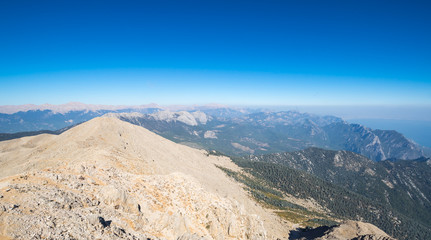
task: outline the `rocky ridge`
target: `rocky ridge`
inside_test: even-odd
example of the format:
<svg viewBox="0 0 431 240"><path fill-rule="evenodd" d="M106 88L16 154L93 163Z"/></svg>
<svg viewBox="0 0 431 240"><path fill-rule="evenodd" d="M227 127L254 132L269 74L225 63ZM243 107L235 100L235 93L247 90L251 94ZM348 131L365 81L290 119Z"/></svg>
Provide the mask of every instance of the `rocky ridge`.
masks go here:
<svg viewBox="0 0 431 240"><path fill-rule="evenodd" d="M179 145L162 138L144 129L113 118L97 118L78 126L58 136L48 135L41 135L1 142L0 164L1 168L0 194L3 196L0 200L0 235L7 238L18 239L46 238L67 239L264 239L274 238L275 235L288 236L289 225L282 225L281 221L273 214L256 205L239 186L225 176L214 164L235 168L228 158L207 156L206 152Z"/></svg>

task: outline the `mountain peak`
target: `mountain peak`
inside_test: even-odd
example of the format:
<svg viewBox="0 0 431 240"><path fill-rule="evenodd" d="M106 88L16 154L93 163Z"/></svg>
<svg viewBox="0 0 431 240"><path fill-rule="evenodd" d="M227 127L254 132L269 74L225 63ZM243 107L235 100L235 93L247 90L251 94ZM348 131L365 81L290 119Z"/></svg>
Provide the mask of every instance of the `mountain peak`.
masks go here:
<svg viewBox="0 0 431 240"><path fill-rule="evenodd" d="M272 236L288 236L289 227L254 202L241 187L225 175L216 165L234 169L238 167L225 157L207 156L206 151L198 150L174 143L138 126L110 117L98 117L77 126L59 135L41 135L0 142L0 191L3 197L0 201L0 205L8 209L0 217L0 222L8 224L3 233L12 238L21 238L28 239L34 236L62 238L62 232L67 232L72 238L87 239L89 235L104 239L131 236L135 238L168 239L192 239L204 236L209 239L216 239L220 236L227 238L244 239L248 238L261 239ZM51 220L46 223L47 215Z"/></svg>

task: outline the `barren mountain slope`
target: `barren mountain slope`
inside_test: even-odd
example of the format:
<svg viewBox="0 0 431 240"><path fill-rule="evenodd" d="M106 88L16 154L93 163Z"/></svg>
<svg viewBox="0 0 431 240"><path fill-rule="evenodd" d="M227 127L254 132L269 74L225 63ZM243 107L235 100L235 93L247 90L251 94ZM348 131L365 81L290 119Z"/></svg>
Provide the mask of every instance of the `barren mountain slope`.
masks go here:
<svg viewBox="0 0 431 240"><path fill-rule="evenodd" d="M227 168L238 168L228 158L211 156L207 156L205 152L171 142L143 128L112 118L103 117L94 119L56 136L50 135L41 135L13 140L0 143L0 237L19 239L40 238L89 239L114 239L118 238L131 239L201 239L260 239L287 238L290 227L273 214L265 210L251 200L238 184L225 176L215 165L220 165Z"/></svg>

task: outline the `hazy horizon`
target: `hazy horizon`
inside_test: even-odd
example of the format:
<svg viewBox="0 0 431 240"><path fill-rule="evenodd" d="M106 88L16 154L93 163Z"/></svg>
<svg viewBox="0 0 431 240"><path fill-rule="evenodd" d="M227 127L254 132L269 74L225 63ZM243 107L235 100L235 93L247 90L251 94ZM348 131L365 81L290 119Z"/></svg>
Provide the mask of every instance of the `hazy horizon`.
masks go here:
<svg viewBox="0 0 431 240"><path fill-rule="evenodd" d="M378 106L368 105L284 105L232 105L215 103L199 104L172 104L142 103L134 105L120 104L97 104L78 102L66 102L68 103L56 104L49 103L39 104L28 103L26 104L0 105L0 113L4 113L9 114L20 111L25 111L35 109L57 109L64 108L67 112L71 109L77 109L79 110L90 107L90 108L110 110L115 109L119 109L127 107L161 107L175 111L190 109L194 107L221 107L259 109L265 111L295 111L320 115L330 115L339 117L345 120L369 119L392 120L427 121L431 121L431 105L382 105ZM27 105L35 105L30 107Z"/></svg>

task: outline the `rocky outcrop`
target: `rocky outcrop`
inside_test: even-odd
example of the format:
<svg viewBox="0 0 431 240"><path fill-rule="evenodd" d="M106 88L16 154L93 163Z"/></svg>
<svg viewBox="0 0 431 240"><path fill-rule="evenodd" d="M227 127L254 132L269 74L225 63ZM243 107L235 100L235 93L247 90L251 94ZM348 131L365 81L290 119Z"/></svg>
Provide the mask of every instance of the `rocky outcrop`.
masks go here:
<svg viewBox="0 0 431 240"><path fill-rule="evenodd" d="M332 228L326 232L324 236L316 239L321 240L334 240L338 239L343 240L341 239L364 240L395 240L389 236L384 232L373 225L372 224L355 221L346 221L339 225Z"/></svg>
<svg viewBox="0 0 431 240"><path fill-rule="evenodd" d="M307 240L311 239L322 240L395 240L384 232L373 225L372 224L355 221L345 221L339 225L331 227L321 227L313 229L309 229L294 231L289 239L294 240Z"/></svg>
<svg viewBox="0 0 431 240"><path fill-rule="evenodd" d="M181 111L177 112L165 111L161 111L148 115L151 117L156 120L170 122L175 121L173 122L178 121L191 126L196 126L199 124L205 124L211 119L204 113L199 111L193 112Z"/></svg>
<svg viewBox="0 0 431 240"><path fill-rule="evenodd" d="M71 168L49 168L39 171L12 177L2 182L5 187L1 189L3 197L0 202L0 222L4 229L2 234L15 239L36 239L40 238L69 239L187 239L266 239L266 232L258 215L248 214L244 207L236 201L207 192L192 177L179 173L164 175L135 175L113 168L102 168L92 165L81 165L81 171Z"/></svg>

